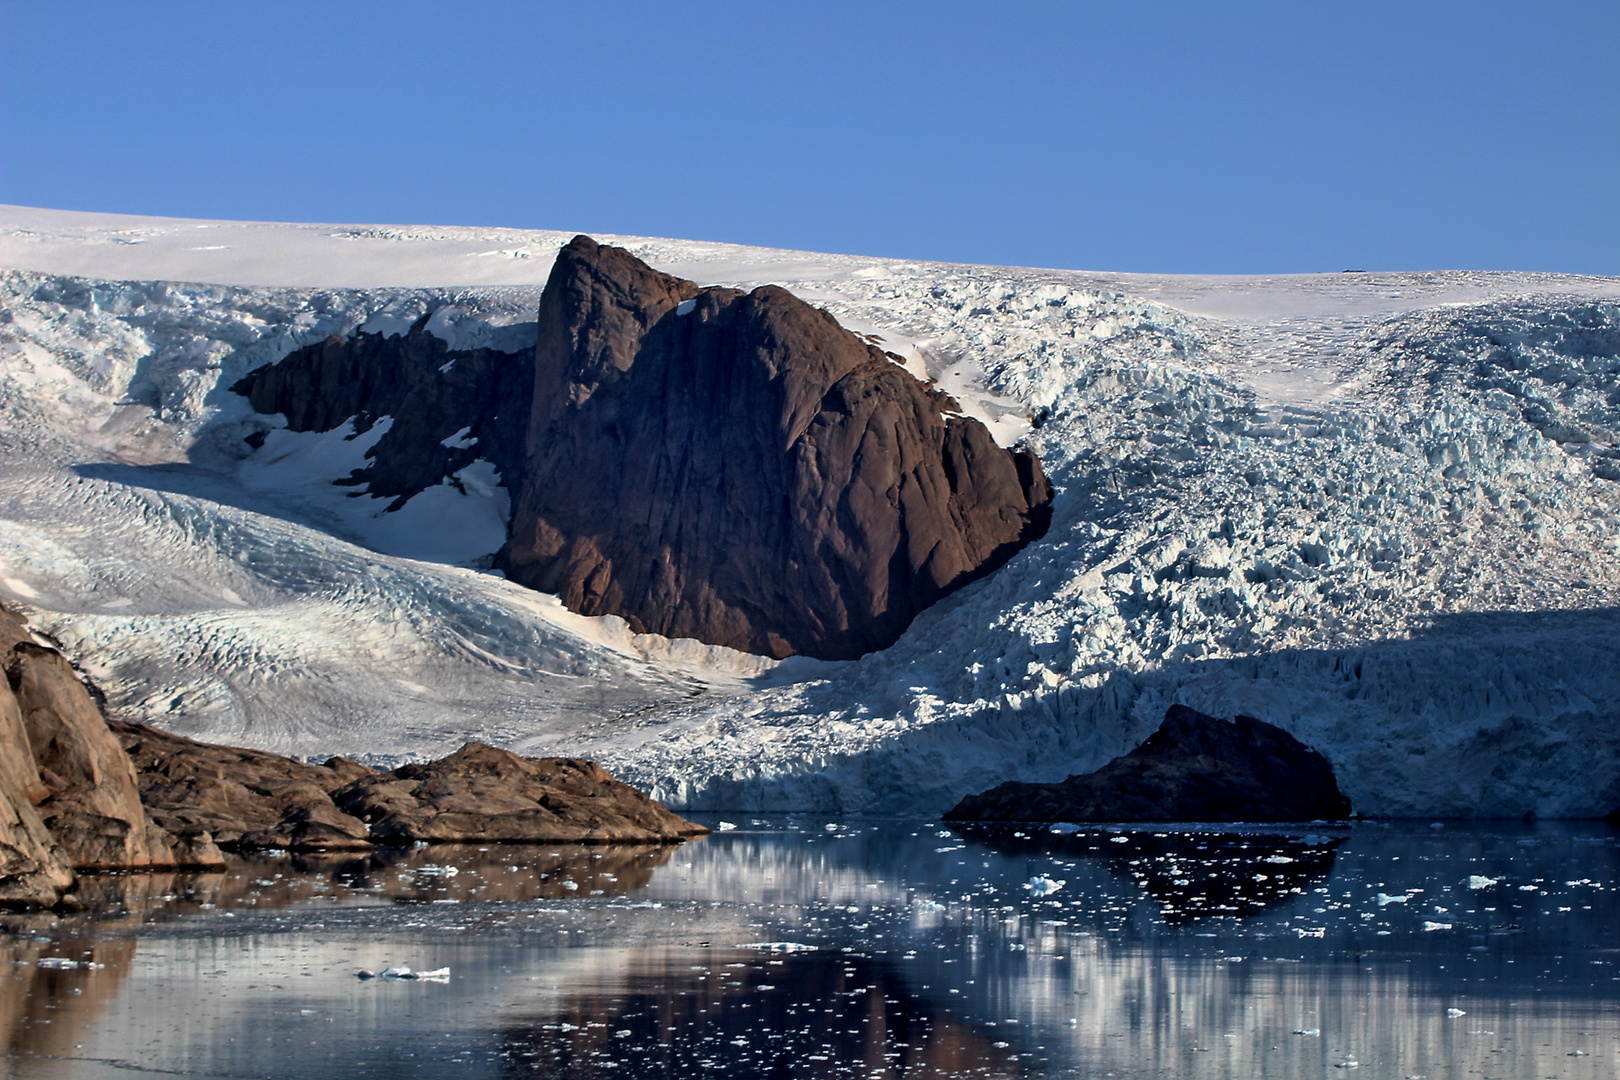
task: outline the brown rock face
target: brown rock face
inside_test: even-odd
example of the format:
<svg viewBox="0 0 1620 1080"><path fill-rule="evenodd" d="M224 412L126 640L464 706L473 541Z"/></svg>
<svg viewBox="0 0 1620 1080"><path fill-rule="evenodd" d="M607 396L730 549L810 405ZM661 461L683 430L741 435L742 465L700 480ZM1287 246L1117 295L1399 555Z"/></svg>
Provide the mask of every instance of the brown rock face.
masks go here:
<svg viewBox="0 0 1620 1080"><path fill-rule="evenodd" d="M541 301L527 457L503 562L510 578L557 595L576 613L622 615L638 631L688 637L762 654L849 658L892 644L920 610L1003 563L1046 528L1050 488L1033 456L1001 450L980 423L956 415L953 400L919 383L887 354L840 327L832 317L772 285L749 292L705 287L652 270L625 251L578 236L560 252Z"/></svg>
<svg viewBox="0 0 1620 1080"><path fill-rule="evenodd" d="M73 866L79 869L143 868L174 865L168 838L149 821L141 802L132 766L87 690L62 654L28 640L16 642L5 664L10 688L18 706L40 783L48 793L37 805L41 817Z"/></svg>
<svg viewBox="0 0 1620 1080"><path fill-rule="evenodd" d="M372 837L382 842L499 842L544 843L674 842L710 831L684 820L638 790L616 780L591 761L527 758L480 743L468 743L453 755L429 764L403 766L392 774L367 776L333 795L337 806L370 824Z"/></svg>
<svg viewBox="0 0 1620 1080"><path fill-rule="evenodd" d="M1341 794L1328 759L1275 726L1244 715L1227 722L1175 704L1168 709L1161 727L1138 748L1090 774L1073 776L1057 784L1005 783L983 794L967 797L945 817L955 821L1136 821L1249 822L1335 820L1350 816L1350 801Z"/></svg>
<svg viewBox="0 0 1620 1080"><path fill-rule="evenodd" d="M73 882L72 868L47 828L34 804L49 795L34 766L21 711L7 681L0 679L0 907L50 907Z"/></svg>
<svg viewBox="0 0 1620 1080"><path fill-rule="evenodd" d="M244 849L280 848L291 850L364 850L372 847L365 824L335 807L330 793L374 771L339 758L324 766L309 765L270 753L201 743L136 724L115 722L111 725L136 771L141 797L158 823L169 832L183 836L210 835L219 846Z"/></svg>

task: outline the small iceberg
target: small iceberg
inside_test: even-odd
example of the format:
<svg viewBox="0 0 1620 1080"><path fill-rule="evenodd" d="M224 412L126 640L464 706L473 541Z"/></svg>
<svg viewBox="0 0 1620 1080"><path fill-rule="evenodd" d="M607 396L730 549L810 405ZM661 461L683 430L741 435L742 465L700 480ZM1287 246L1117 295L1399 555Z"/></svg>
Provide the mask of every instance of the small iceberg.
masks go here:
<svg viewBox="0 0 1620 1080"><path fill-rule="evenodd" d="M1066 884L1066 880L1037 875L1026 882L1024 888L1030 891L1033 896L1046 896L1061 890Z"/></svg>
<svg viewBox="0 0 1620 1080"><path fill-rule="evenodd" d="M727 821L720 821L717 826L719 831L732 831L738 828L738 827L735 823Z"/></svg>
<svg viewBox="0 0 1620 1080"><path fill-rule="evenodd" d="M1077 824L1069 822L1061 822L1052 826L1049 831L1054 834L1063 835L1075 834L1081 830L1081 826Z"/></svg>

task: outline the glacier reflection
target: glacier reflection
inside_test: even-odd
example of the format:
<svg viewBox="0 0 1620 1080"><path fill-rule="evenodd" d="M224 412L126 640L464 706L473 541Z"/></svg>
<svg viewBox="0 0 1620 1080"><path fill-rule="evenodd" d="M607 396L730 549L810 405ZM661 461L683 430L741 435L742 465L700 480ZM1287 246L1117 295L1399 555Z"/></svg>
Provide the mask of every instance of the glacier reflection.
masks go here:
<svg viewBox="0 0 1620 1080"><path fill-rule="evenodd" d="M930 822L755 820L678 848L426 848L328 860L239 859L226 874L109 876L92 882L85 914L8 918L0 1003L6 1076L252 1075L278 1077L463 1076L663 1077L681 1075L899 1078L959 1076L1295 1077L1360 1066L1385 1076L1613 1077L1620 1054L1619 834L1605 825L1404 824L1278 829L1085 829L1059 834L1031 826L970 834ZM448 982L355 978L391 966L451 970Z"/></svg>

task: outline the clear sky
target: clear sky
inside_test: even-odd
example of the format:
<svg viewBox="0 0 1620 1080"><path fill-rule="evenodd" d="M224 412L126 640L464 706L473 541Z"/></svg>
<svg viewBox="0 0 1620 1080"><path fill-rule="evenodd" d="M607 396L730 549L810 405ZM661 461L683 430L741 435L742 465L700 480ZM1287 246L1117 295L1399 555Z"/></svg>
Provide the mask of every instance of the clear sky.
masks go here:
<svg viewBox="0 0 1620 1080"><path fill-rule="evenodd" d="M1620 274L1620 0L1183 2L774 2L324 2L0 0L0 202L74 209L232 219L497 225L654 235L966 262L1165 272L1263 272L1453 268L1522 269Z"/></svg>

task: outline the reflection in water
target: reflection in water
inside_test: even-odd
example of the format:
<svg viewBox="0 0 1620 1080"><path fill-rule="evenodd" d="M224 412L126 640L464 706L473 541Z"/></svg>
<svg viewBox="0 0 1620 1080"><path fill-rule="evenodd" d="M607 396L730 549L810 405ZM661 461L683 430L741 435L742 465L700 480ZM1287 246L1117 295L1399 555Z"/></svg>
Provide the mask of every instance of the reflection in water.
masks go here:
<svg viewBox="0 0 1620 1080"><path fill-rule="evenodd" d="M1053 833L1042 826L974 824L961 826L963 833L1001 852L1026 855L1041 852L1099 861L1113 872L1136 882L1159 901L1161 915L1172 925L1213 916L1250 917L1301 894L1331 874L1336 850L1349 833L1341 829L1334 834L1287 834L1261 829L1240 832L1103 830Z"/></svg>
<svg viewBox="0 0 1620 1080"><path fill-rule="evenodd" d="M968 833L921 822L782 822L750 824L674 848L425 848L356 857L238 859L225 874L105 876L84 886L93 910L76 916L15 916L0 924L1 1078L260 1077L660 1077L703 1071L727 1076L1064 1077L1201 1080L1333 1076L1352 1064L1374 1075L1613 1080L1620 1070L1620 833L1603 825L1378 825L1201 833L1182 830ZM392 965L451 970L446 983L355 978ZM42 969L45 958L104 966Z"/></svg>
<svg viewBox="0 0 1620 1080"><path fill-rule="evenodd" d="M717 1077L860 1076L879 1080L1021 1076L1024 1071L1002 1041L957 1020L924 999L914 997L890 966L865 958L818 951L787 954L764 960L758 952L715 950L698 964L690 953L664 950L635 957L617 988L568 996L562 1012L503 1031L504 1052L514 1074L551 1076L573 1080L604 1077L689 1078L699 1072Z"/></svg>

